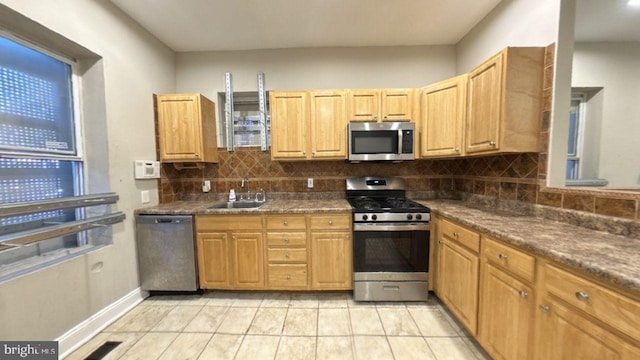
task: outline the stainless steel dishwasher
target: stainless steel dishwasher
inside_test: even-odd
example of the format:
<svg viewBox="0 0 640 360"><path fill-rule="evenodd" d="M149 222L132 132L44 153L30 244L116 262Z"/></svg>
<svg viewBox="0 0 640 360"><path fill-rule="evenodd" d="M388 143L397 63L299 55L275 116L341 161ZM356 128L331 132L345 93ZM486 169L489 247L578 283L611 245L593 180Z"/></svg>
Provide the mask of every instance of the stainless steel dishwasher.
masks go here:
<svg viewBox="0 0 640 360"><path fill-rule="evenodd" d="M148 291L198 291L198 285L195 246L194 239L193 220L192 216L174 215L136 215L136 235L141 289Z"/></svg>

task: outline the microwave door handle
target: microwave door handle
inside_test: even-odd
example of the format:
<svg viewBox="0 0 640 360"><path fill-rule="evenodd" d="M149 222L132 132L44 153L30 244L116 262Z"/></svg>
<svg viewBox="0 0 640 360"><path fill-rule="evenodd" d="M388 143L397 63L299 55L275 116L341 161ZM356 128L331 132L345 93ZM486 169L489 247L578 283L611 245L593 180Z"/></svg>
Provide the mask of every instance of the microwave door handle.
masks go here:
<svg viewBox="0 0 640 360"><path fill-rule="evenodd" d="M403 152L403 131L402 129L398 129L398 154L402 154Z"/></svg>

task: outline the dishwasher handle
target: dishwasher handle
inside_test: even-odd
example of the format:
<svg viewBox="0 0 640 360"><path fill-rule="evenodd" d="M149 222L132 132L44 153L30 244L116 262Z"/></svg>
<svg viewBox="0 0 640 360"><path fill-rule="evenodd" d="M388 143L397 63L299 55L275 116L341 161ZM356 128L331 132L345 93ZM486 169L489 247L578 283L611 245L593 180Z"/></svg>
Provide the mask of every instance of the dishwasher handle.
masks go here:
<svg viewBox="0 0 640 360"><path fill-rule="evenodd" d="M156 224L160 225L177 224L191 224L193 221L193 217L188 215L187 216L183 215L136 215L136 224Z"/></svg>

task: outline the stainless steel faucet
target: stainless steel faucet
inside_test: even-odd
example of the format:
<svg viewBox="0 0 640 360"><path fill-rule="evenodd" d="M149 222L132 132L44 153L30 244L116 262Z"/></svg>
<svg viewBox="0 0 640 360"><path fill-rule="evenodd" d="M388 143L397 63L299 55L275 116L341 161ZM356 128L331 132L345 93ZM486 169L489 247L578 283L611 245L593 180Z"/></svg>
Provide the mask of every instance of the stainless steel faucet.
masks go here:
<svg viewBox="0 0 640 360"><path fill-rule="evenodd" d="M246 177L242 179L241 186L245 190L241 197L241 201L242 199L247 200L251 200L251 197L250 182L248 178L249 177ZM246 182L246 186L245 188L245 184Z"/></svg>

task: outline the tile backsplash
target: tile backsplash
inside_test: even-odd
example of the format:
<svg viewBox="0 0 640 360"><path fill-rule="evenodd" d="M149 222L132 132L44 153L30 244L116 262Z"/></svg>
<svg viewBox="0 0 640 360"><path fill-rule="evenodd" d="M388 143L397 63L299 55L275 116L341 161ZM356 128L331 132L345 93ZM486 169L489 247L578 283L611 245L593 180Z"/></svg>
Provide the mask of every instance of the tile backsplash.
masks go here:
<svg viewBox="0 0 640 360"><path fill-rule="evenodd" d="M554 44L546 48L540 138L540 152L437 160L419 160L394 164L369 162L355 164L339 161L281 162L271 160L269 152L264 152L257 148L239 148L232 152L219 149L219 164L207 164L204 169L190 169L176 170L172 164L163 164L159 184L159 198L161 203L193 198L216 199L222 198L232 188L240 191L241 178L247 177L251 180L251 190L265 189L268 193L295 193L302 196L315 194L332 193L337 197L342 197L345 190L345 178L372 175L401 177L406 180L409 192L421 197L467 198L472 196L520 202L524 204L536 204L550 207L611 216L623 219L640 220L640 193L616 193L595 190L553 189L545 187L549 136L553 72ZM210 194L202 194L201 189L202 179L212 180L212 188ZM314 178L314 189L307 189L307 178Z"/></svg>

